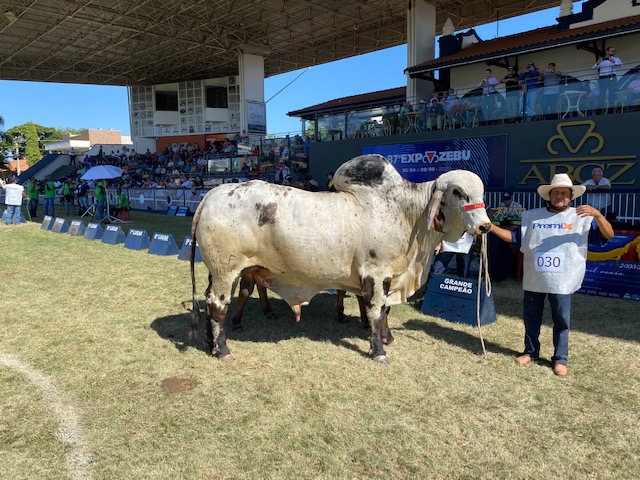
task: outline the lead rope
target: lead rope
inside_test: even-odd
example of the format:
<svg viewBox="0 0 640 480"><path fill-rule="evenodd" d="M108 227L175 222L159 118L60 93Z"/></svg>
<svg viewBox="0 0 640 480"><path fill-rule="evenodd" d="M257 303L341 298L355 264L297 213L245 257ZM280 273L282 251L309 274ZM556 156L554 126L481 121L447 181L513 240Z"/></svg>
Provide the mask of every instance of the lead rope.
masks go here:
<svg viewBox="0 0 640 480"><path fill-rule="evenodd" d="M477 307L476 311L477 315L477 325L483 352L483 356L485 360L487 356L485 343L482 332L481 323L480 305L483 271L486 272L485 279L485 289L487 298L491 295L491 283L488 269L487 240L486 241L487 234L483 234L481 237L481 249L479 263L477 299Z"/></svg>

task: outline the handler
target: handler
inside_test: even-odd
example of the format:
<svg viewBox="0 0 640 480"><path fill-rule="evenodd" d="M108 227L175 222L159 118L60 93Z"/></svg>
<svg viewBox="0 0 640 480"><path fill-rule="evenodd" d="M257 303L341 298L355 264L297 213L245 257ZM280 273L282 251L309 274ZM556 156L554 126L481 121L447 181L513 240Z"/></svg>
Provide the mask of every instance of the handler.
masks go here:
<svg viewBox="0 0 640 480"><path fill-rule="evenodd" d="M604 239L610 239L614 236L613 228L598 209L588 205L583 205L576 208L570 207L571 201L585 193L585 186L574 185L567 174L555 174L550 185L540 185L536 191L546 201L547 207L523 211L521 228L512 231L493 225L490 231L504 241L516 244L523 254L523 272L525 344L524 353L516 358L516 363L523 365L528 364L538 359L540 350L539 337L544 307L544 299L548 296L552 314L554 353L552 361L554 375L564 376L568 374L568 343L572 294L580 288L585 274L589 231L594 217Z"/></svg>

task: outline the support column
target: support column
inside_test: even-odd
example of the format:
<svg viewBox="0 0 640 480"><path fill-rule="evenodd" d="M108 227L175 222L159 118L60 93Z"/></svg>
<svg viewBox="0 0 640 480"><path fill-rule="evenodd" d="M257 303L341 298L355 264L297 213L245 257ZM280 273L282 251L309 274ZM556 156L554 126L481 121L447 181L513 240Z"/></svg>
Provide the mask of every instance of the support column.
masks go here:
<svg viewBox="0 0 640 480"><path fill-rule="evenodd" d="M241 129L247 130L250 133L266 133L266 107L264 97L264 57L262 56L240 52L238 56L239 70L240 100L240 111ZM265 132L258 132L255 127L264 123ZM254 127L250 129L248 125L253 125Z"/></svg>
<svg viewBox="0 0 640 480"><path fill-rule="evenodd" d="M433 60L435 56L436 18L436 6L424 0L410 0L407 12L407 67L414 66L427 61ZM417 79L412 79L407 75L407 98L414 101L419 98L429 99L434 89L433 83L428 81Z"/></svg>

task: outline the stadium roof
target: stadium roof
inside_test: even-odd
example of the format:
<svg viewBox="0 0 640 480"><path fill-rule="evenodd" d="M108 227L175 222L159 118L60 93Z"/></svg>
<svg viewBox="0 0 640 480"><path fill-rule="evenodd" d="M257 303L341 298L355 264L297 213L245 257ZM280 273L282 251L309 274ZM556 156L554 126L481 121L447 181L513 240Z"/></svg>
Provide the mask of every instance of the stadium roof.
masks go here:
<svg viewBox="0 0 640 480"><path fill-rule="evenodd" d="M265 57L265 75L270 76L301 68L362 54L406 43L407 0L72 0L3 0L0 6L0 79L112 85L152 85L186 80L221 77L238 73L237 51L260 55ZM437 6L436 31L440 33L446 19L451 18L456 31L559 5L559 0L431 0Z"/></svg>

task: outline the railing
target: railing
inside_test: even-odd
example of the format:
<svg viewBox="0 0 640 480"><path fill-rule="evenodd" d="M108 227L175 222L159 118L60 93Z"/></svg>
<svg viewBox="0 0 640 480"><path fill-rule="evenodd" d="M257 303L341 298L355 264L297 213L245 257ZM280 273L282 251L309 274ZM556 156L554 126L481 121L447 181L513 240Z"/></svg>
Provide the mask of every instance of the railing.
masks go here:
<svg viewBox="0 0 640 480"><path fill-rule="evenodd" d="M640 193L612 193L608 194L598 193L597 195L610 195L611 199L611 204L609 209L614 215L616 221L630 224L635 226L640 225ZM520 204L526 209L540 208L546 204L537 192L516 192L512 195L513 201ZM499 206L502 200L503 192L487 192L485 195L485 202L489 208ZM575 206L586 204L588 200L588 194L585 194L573 201Z"/></svg>
<svg viewBox="0 0 640 480"><path fill-rule="evenodd" d="M144 210L158 212L166 211L171 206L188 206L191 212L195 211L202 198L210 188L172 189L135 188L122 190L128 197L132 208L136 210ZM622 222L635 226L640 225L640 193L612 193L595 195L611 195L611 205L608 209L615 214L615 221ZM537 192L514 192L513 201L519 203L526 209L540 208L546 204ZM485 197L485 202L488 208L498 207L502 200L503 192L486 192ZM107 192L107 197L110 204L115 205L117 200L116 190L109 188ZM585 204L588 200L588 193L575 200L574 206ZM0 204L4 204L4 190L0 189ZM55 205L62 205L58 197L55 198ZM93 201L93 192L90 192L90 201Z"/></svg>

